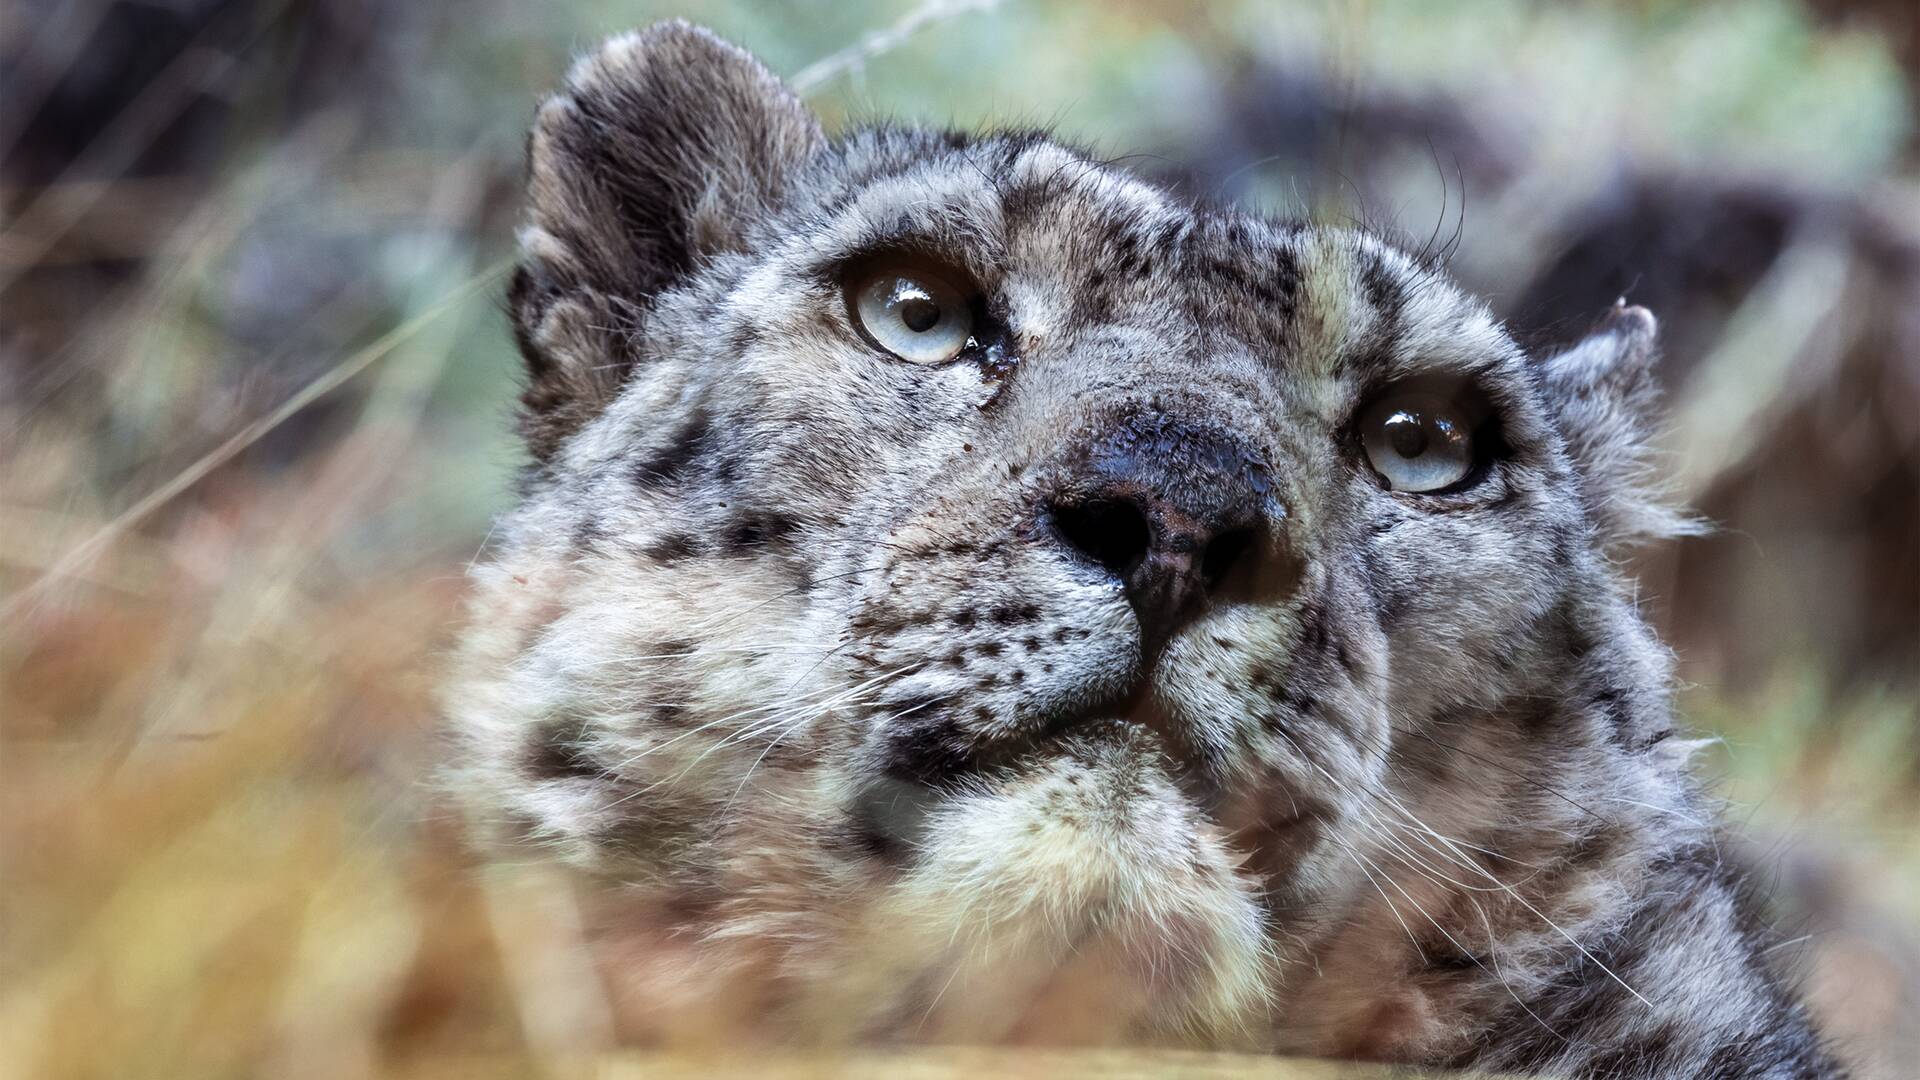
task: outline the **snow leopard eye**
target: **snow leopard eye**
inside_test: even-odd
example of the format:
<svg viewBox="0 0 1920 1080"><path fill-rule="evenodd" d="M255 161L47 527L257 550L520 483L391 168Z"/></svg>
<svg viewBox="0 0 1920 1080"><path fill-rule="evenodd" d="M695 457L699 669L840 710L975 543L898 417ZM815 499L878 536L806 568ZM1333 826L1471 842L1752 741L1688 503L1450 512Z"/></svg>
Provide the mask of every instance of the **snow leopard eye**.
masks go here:
<svg viewBox="0 0 1920 1080"><path fill-rule="evenodd" d="M1360 441L1370 465L1394 491L1415 493L1438 492L1458 484L1469 477L1476 465L1475 418L1471 410L1450 396L1427 390L1390 392L1364 411L1359 427Z"/></svg>
<svg viewBox="0 0 1920 1080"><path fill-rule="evenodd" d="M976 305L971 291L958 284L950 274L921 263L893 261L858 271L848 280L848 304L855 323L870 343L900 359L919 364L937 364L952 360L974 343Z"/></svg>

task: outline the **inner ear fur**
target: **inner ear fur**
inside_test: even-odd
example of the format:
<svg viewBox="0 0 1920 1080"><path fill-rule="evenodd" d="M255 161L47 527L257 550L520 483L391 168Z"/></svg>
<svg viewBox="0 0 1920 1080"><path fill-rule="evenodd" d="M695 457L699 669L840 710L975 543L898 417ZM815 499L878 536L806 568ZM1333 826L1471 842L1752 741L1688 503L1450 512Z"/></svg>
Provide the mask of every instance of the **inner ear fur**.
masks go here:
<svg viewBox="0 0 1920 1080"><path fill-rule="evenodd" d="M1544 362L1543 385L1577 469L1604 544L1613 549L1644 539L1697 533L1697 521L1670 505L1653 460L1652 438L1660 419L1660 392L1655 370L1659 355L1657 320L1646 308L1617 303L1582 341Z"/></svg>
<svg viewBox="0 0 1920 1080"><path fill-rule="evenodd" d="M528 218L519 233L521 260L509 290L509 311L528 374L522 427L535 458L543 460L610 401L631 369L644 336L645 315L655 296L683 281L709 256L740 247L752 222L779 205L793 176L825 144L817 119L785 85L747 52L693 25L676 20L614 37L573 65L564 90L542 103L529 139Z"/></svg>

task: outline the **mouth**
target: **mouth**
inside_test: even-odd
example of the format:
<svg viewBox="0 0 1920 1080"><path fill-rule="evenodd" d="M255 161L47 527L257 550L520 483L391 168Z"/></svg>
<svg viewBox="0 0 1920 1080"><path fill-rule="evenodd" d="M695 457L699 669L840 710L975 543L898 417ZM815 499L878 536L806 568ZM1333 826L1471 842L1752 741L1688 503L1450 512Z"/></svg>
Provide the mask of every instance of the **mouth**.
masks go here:
<svg viewBox="0 0 1920 1080"><path fill-rule="evenodd" d="M885 865L909 865L940 816L965 812L968 802L986 793L1013 789L1062 772L1078 777L1073 783L1104 781L1138 785L1145 777L1164 787L1181 815L1220 832L1251 857L1270 851L1294 851L1325 812L1320 801L1234 775L1227 748L1195 737L1195 727L1143 687L1121 703L1090 716L1070 714L1052 719L1036 737L995 742L968 735L957 725L937 719L890 735L878 750L879 767L869 769L847 812L858 847ZM1033 806L1033 822L1041 824L1066 811L1095 822L1109 819L1055 802ZM1123 800L1105 807L1113 823L1131 820Z"/></svg>
<svg viewBox="0 0 1920 1080"><path fill-rule="evenodd" d="M848 814L858 846L884 872L874 880L859 947L885 957L889 968L950 985L927 1029L940 1038L983 1035L972 1026L1024 994L1023 1014L1065 994L1079 1019L1124 1018L1129 1028L1189 1029L1239 1023L1264 1003L1271 961L1263 883L1226 827L1175 781L1154 736L1122 718L1109 717L1046 748L939 785L881 775L862 786Z"/></svg>
<svg viewBox="0 0 1920 1080"><path fill-rule="evenodd" d="M1064 712L1034 723L1032 732L995 736L966 730L947 715L933 715L922 723L887 733L875 750L879 760L854 803L853 816L859 828L887 848L912 847L926 827L932 813L971 794L1005 787L1064 768L1097 771L1124 761L1128 769L1151 769L1158 775L1180 781L1179 788L1205 806L1212 787L1173 742L1177 728L1162 708L1140 694L1131 694L1121 710L1110 708Z"/></svg>
<svg viewBox="0 0 1920 1080"><path fill-rule="evenodd" d="M874 726L863 750L865 771L885 777L887 794L902 785L945 791L984 778L1030 771L1061 755L1084 758L1103 745L1125 746L1136 756L1149 760L1203 810L1216 806L1231 780L1231 723L1203 722L1170 696L1154 665L1134 654L1125 661L1126 674L1101 685L1092 678L1050 708L1029 697L1022 705L995 708L936 695L884 701L873 712L886 720Z"/></svg>

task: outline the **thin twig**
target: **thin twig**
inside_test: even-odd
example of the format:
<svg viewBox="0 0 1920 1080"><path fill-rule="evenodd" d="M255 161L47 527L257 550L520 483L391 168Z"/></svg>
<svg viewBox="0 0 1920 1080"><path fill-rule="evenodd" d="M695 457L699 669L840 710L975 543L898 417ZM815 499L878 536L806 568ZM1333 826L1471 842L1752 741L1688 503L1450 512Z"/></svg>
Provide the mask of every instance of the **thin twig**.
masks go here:
<svg viewBox="0 0 1920 1080"><path fill-rule="evenodd" d="M861 68L868 61L895 49L922 30L936 23L969 13L990 11L1000 5L1001 0L928 0L888 27L871 31L854 43L807 66L788 80L797 94L807 94L842 74Z"/></svg>

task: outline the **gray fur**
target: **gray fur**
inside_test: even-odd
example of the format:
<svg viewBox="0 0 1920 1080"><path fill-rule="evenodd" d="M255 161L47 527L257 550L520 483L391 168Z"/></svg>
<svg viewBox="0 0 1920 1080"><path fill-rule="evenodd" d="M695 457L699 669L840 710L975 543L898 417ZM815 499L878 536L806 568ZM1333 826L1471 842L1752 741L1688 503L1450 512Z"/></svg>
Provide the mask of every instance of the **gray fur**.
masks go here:
<svg viewBox="0 0 1920 1080"><path fill-rule="evenodd" d="M678 22L617 39L583 61L540 114L531 145L533 203L512 310L530 368L527 426L536 461L497 556L476 572L472 621L448 695L459 789L501 842L543 844L582 875L617 998L640 1038L663 1040L721 1014L793 1041L930 1039L1167 1042L1594 1076L1831 1076L1837 1073L1780 981L1669 717L1670 659L1640 619L1608 551L1680 524L1645 487L1652 317L1623 308L1568 354L1538 363L1439 272L1365 234L1197 205L1037 134L860 129L828 142L796 100L745 53ZM1250 547L1197 614L1163 624L1119 583L1064 551L1052 513L1109 458L1139 472L1169 515L1229 505ZM854 331L836 279L841 267L883 247L935 253L979 282L1005 335L990 361L915 366L875 351ZM1496 414L1501 454L1470 487L1428 496L1387 491L1355 451L1353 417L1384 385L1438 375L1471 382Z"/></svg>

